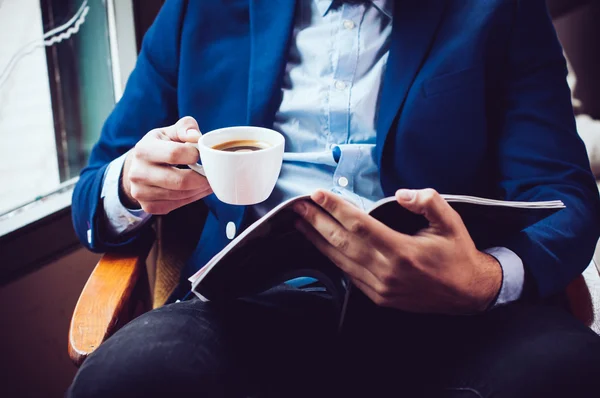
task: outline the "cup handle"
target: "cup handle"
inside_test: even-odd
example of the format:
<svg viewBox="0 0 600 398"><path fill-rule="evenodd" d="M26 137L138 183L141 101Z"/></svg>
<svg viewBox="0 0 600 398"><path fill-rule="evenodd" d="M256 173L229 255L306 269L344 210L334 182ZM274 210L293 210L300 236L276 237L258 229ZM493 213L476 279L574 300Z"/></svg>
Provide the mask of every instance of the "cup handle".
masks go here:
<svg viewBox="0 0 600 398"><path fill-rule="evenodd" d="M188 167L196 172L201 175L205 177L206 177L205 171L203 166L199 164L189 164Z"/></svg>
<svg viewBox="0 0 600 398"><path fill-rule="evenodd" d="M205 177L206 177L205 171L203 166L199 164L189 164L188 167L199 174ZM197 151L198 149L196 145L192 143L186 142L185 144L194 147Z"/></svg>

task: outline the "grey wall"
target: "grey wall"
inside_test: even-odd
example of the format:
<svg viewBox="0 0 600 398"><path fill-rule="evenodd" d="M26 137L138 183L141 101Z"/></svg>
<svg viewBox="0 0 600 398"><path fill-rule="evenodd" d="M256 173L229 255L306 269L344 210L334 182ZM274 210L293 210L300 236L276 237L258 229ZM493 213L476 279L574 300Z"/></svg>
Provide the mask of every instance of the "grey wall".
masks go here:
<svg viewBox="0 0 600 398"><path fill-rule="evenodd" d="M575 95L583 104L581 111L592 116L596 119L600 119L600 1L595 0L571 10L555 19L554 23L559 37L578 79Z"/></svg>
<svg viewBox="0 0 600 398"><path fill-rule="evenodd" d="M67 336L71 315L80 293L99 256L80 249L41 269L7 285L0 287L0 397L12 398L25 397L62 397L76 370L69 360L67 352Z"/></svg>

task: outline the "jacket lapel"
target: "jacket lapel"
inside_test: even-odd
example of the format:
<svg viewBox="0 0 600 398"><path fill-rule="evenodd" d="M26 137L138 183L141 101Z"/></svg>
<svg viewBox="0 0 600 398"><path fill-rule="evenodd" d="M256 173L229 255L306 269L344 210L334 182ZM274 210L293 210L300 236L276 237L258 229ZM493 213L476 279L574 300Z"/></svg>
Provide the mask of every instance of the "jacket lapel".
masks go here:
<svg viewBox="0 0 600 398"><path fill-rule="evenodd" d="M291 0L250 0L250 32L251 40L247 119L249 125L271 127L280 97L277 93L281 86L289 41L291 35L294 17L295 1Z"/></svg>
<svg viewBox="0 0 600 398"><path fill-rule="evenodd" d="M383 148L389 131L407 96L408 92L432 45L448 0L421 0L396 2L395 7L389 58L387 64L380 101L380 106L377 123L377 158L380 169Z"/></svg>

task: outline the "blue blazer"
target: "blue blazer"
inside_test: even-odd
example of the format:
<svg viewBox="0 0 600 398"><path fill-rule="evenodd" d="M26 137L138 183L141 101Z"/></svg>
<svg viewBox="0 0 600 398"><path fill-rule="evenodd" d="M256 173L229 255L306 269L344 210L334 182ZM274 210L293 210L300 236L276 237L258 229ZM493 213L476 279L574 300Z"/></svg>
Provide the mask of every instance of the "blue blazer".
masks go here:
<svg viewBox="0 0 600 398"><path fill-rule="evenodd" d="M441 192L526 201L561 199L568 208L502 242L523 260L527 273L527 281L543 297L560 291L589 264L599 233L599 196L584 147L576 131L562 51L543 0L422 0L396 3L390 52L385 74L377 120L377 154L383 190L389 196L399 187L419 188L432 187ZM103 175L108 163L134 146L150 129L173 124L186 114L195 117L202 132L236 124L271 127L282 96L281 84L294 16L294 0L223 0L201 1L168 0L144 39L141 52L123 96L106 122L99 141L93 149L88 166L83 170L73 196L73 223L81 242L93 251L109 251L131 245L140 235L115 244L102 236L102 211L99 205ZM239 232L243 226L245 207L222 204L212 195L204 200L210 211L200 240L189 262L198 269L228 243L224 227L233 220Z"/></svg>

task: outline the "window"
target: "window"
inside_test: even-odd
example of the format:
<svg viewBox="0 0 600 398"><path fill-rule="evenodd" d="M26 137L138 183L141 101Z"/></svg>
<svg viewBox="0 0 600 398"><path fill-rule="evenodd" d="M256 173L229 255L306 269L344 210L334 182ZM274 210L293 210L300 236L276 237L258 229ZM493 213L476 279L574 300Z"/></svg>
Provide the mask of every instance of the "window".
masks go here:
<svg viewBox="0 0 600 398"><path fill-rule="evenodd" d="M0 237L69 206L72 189L80 171L86 164L92 147L99 135L104 121L122 92L123 86L136 58L136 45L131 1L117 0L0 0L0 35L3 39L0 51Z"/></svg>

